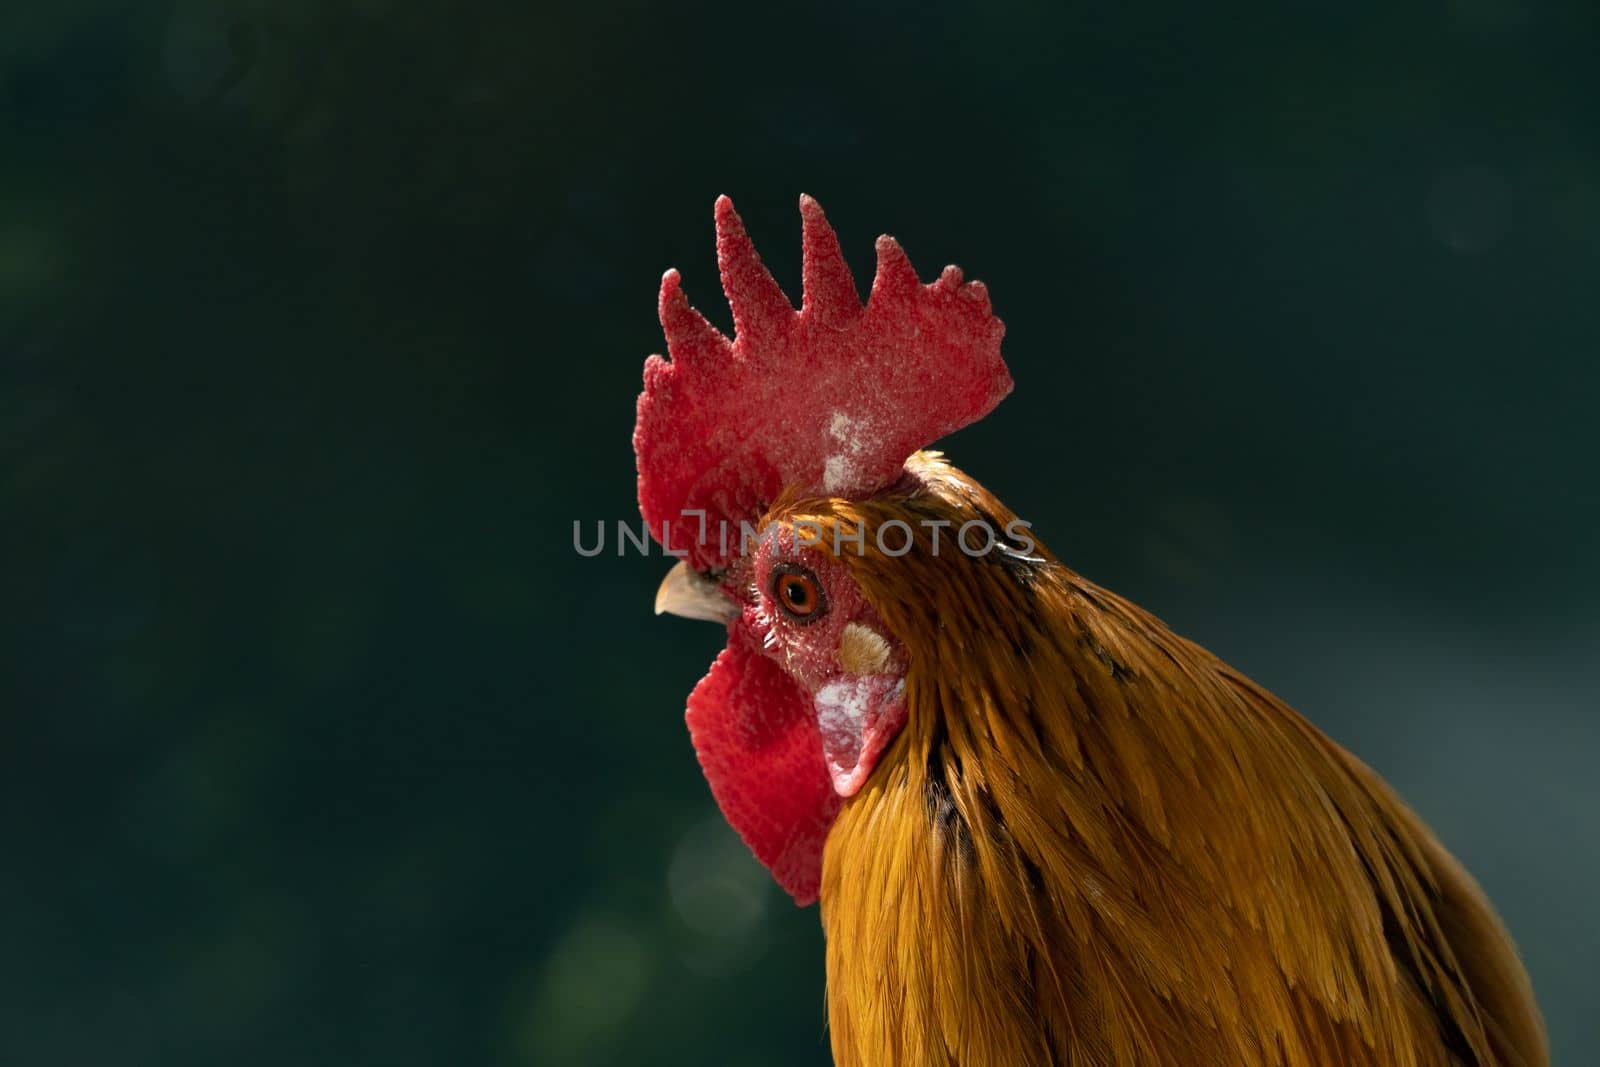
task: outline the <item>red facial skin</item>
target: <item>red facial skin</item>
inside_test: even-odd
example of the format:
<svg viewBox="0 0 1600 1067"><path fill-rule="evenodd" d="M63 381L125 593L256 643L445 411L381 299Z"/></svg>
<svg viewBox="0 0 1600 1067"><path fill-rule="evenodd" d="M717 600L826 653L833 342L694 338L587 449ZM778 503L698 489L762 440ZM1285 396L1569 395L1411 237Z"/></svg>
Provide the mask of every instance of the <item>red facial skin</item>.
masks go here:
<svg viewBox="0 0 1600 1067"><path fill-rule="evenodd" d="M743 610L729 626L729 645L690 696L686 718L698 758L725 817L800 906L815 901L820 881L823 844L843 800L860 788L904 721L905 707L900 684L905 672L904 652L859 591L845 563L834 555L832 544L798 544L794 529L782 528L736 565L724 587ZM867 626L886 639L890 650L888 665L869 674L851 674L837 661L841 637L851 622ZM776 566L799 565L816 578L824 606L807 621L798 620L782 607L773 589ZM847 541L840 551L855 550Z"/></svg>

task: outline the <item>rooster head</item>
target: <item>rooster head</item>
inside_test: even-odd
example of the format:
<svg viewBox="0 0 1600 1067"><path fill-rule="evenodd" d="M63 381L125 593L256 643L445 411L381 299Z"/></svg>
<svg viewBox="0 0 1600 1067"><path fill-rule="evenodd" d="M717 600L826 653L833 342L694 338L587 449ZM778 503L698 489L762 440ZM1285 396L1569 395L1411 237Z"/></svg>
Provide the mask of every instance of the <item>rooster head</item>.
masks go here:
<svg viewBox="0 0 1600 1067"><path fill-rule="evenodd" d="M841 804L861 788L906 720L907 652L855 579L849 552L893 558L916 534L836 520L839 506L905 490L919 479L919 449L987 414L1013 387L999 350L1004 325L992 315L986 290L953 266L924 286L898 244L886 235L877 242L877 271L863 306L835 235L815 200L801 196L804 301L797 312L761 262L728 197L715 206L718 261L736 332L730 340L689 305L674 270L662 279L658 308L670 358L648 357L634 435L640 508L655 540L680 559L657 591L656 610L726 624L729 643L688 699L687 724L702 769L725 817L798 904L816 900L824 842Z"/></svg>

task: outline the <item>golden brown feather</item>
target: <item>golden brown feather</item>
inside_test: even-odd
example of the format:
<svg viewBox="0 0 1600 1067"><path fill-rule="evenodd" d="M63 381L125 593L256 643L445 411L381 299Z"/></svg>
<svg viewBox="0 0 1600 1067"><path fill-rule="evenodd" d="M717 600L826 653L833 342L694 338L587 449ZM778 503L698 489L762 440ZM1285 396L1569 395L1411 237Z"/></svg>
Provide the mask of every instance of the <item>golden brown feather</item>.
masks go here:
<svg viewBox="0 0 1600 1067"><path fill-rule="evenodd" d="M912 460L918 487L864 501L785 502L776 516L868 530L865 555L843 554L864 594L909 653L908 723L863 790L846 804L826 843L822 887L833 1053L841 1067L1204 1064L1423 1067L1538 1067L1548 1062L1541 1022L1510 940L1471 879L1376 776L1280 701L1140 609L1073 574L1044 549L970 557L949 547L950 528L978 518L1001 530L1015 517L993 497L931 453ZM871 531L890 518L912 523L919 545L903 558L878 555ZM923 518L950 520L944 552L933 554Z"/></svg>

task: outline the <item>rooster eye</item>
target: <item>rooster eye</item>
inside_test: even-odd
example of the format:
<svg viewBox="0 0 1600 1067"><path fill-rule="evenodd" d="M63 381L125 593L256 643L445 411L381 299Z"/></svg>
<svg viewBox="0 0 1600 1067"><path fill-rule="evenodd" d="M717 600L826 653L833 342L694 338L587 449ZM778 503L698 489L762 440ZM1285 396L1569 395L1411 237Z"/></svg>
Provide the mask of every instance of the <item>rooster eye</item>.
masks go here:
<svg viewBox="0 0 1600 1067"><path fill-rule="evenodd" d="M786 563L777 566L774 570L772 581L772 595L785 614L796 622L810 623L826 612L826 599L815 576L809 571L799 565Z"/></svg>

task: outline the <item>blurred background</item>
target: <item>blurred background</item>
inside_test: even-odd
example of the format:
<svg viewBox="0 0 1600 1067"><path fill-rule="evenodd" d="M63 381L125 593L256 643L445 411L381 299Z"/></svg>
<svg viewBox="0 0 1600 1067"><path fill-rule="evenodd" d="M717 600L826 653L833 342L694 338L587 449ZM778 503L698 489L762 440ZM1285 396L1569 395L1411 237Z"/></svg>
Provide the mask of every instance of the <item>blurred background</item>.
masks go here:
<svg viewBox="0 0 1600 1067"><path fill-rule="evenodd" d="M1274 689L1392 780L1482 881L1521 943L1563 1065L1592 1058L1600 889L1600 491L1600 87L1594 5L1492 0L1350 5L1305 0L1224 14L1205 4L860 3L837 9L696 3L468 4L383 0L63 0L0 12L0 931L0 1064L825 1065L822 946L816 911L794 909L720 822L687 743L682 702L723 640L715 628L650 616L663 559L574 553L573 521L636 519L630 434L643 356L661 349L655 287L670 265L713 321L727 322L714 268L711 201L730 192L778 279L797 294L800 191L823 201L864 286L877 233L896 233L925 278L953 260L991 285L1018 391L946 448L1086 575L1137 600Z"/></svg>

